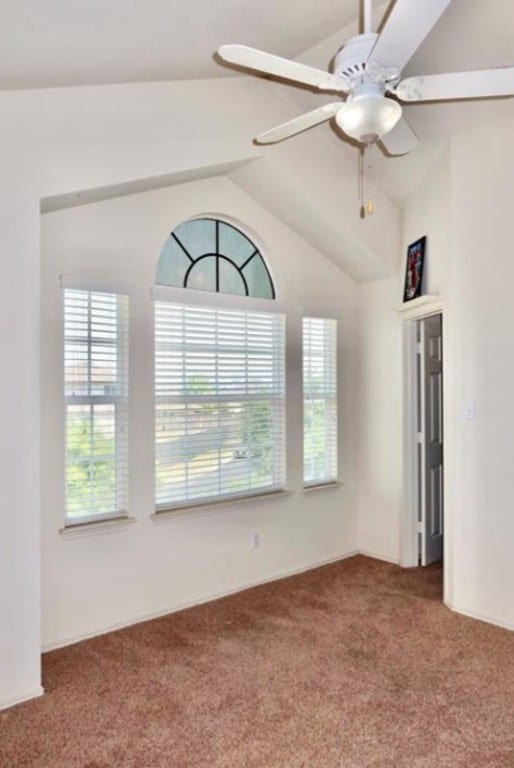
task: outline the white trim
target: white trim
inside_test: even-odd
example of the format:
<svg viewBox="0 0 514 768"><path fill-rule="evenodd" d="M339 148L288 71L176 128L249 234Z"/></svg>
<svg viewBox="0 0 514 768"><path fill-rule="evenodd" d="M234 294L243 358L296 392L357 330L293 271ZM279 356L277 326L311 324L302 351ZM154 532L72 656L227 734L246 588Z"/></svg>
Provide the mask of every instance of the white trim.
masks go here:
<svg viewBox="0 0 514 768"><path fill-rule="evenodd" d="M67 638L63 640L43 645L42 651L46 652L127 627L143 622L158 618L229 596L258 586L283 579L351 558L360 554L358 550L353 550L347 553L292 569L280 572L264 578L242 584L232 589L216 593L191 601L181 603L173 607L164 608L160 610L140 614L132 620L118 622L91 633L86 633Z"/></svg>
<svg viewBox="0 0 514 768"><path fill-rule="evenodd" d="M150 516L155 523L169 522L175 519L187 518L199 515L205 515L214 513L220 510L220 508L239 506L241 502L245 504L248 502L273 500L291 496L295 492L287 489L282 489L273 491L229 497L225 499L218 499L174 507L160 509L156 509Z"/></svg>
<svg viewBox="0 0 514 768"><path fill-rule="evenodd" d="M106 519L96 520L92 520L74 523L69 523L58 531L66 539L80 538L86 536L101 534L112 532L120 528L125 527L129 524L137 522L137 518L126 516L120 516Z"/></svg>
<svg viewBox="0 0 514 768"><path fill-rule="evenodd" d="M106 280L99 278L86 277L73 275L59 274L59 283L61 288L66 289L81 290L129 296L133 294L133 284L125 281L110 280Z"/></svg>
<svg viewBox="0 0 514 768"><path fill-rule="evenodd" d="M417 503L416 495L417 487L416 479L417 465L417 445L414 437L416 429L417 414L416 369L416 319L403 318L402 337L403 347L403 494L401 514L400 541L400 562L403 567L416 567L418 563L418 534L414 511Z"/></svg>
<svg viewBox="0 0 514 768"><path fill-rule="evenodd" d="M437 295L433 295L427 294L407 302L404 302L396 308L398 312L404 315L406 319L416 319L426 317L430 315L443 312L443 303L441 298Z"/></svg>
<svg viewBox="0 0 514 768"><path fill-rule="evenodd" d="M309 493L318 491L329 490L334 490L343 486L344 486L344 483L340 481L327 481L329 482L322 483L322 482L310 485L304 485L303 489L303 493Z"/></svg>
<svg viewBox="0 0 514 768"><path fill-rule="evenodd" d="M397 558L393 558L383 554L379 554L375 552L368 550L364 550L360 549L358 553L359 554L366 557L395 565L400 566L400 560Z"/></svg>
<svg viewBox="0 0 514 768"><path fill-rule="evenodd" d="M22 696L16 697L12 699L8 698L0 699L0 711L17 705L30 700L43 696L45 692L43 687L39 685L39 687L28 693Z"/></svg>
<svg viewBox="0 0 514 768"><path fill-rule="evenodd" d="M87 487L87 498L83 496L84 488L80 489L79 499L82 513L77 516L70 514L70 501L66 490L64 502L65 527L127 516L128 500L129 416L129 373L128 350L129 320L129 297L125 294L114 294L103 291L96 292L90 288L75 290L65 285L67 279L62 274L61 281L63 286L63 355L62 360L64 407L64 467L66 480L74 464L82 459L71 455L68 442L68 426L74 424L74 410L80 409L79 418L87 421L92 431L95 417L95 406L108 405L108 423L114 438L114 448L110 453L107 447L103 460L109 461L114 469L114 508L107 513L93 514L98 511L97 500L92 498ZM102 394L94 394L94 372L97 365L108 365L115 361L115 371L110 386L101 388ZM97 324L102 317L101 326L110 330L108 337L103 337ZM70 363L72 367L72 378L68 380L66 374ZM99 458L89 455L89 464ZM77 394L84 390L90 394Z"/></svg>
<svg viewBox="0 0 514 768"><path fill-rule="evenodd" d="M510 631L514 631L514 623L505 622L489 615L465 609L458 606L445 599L442 601L446 607L453 612L467 617L476 620Z"/></svg>
<svg viewBox="0 0 514 768"><path fill-rule="evenodd" d="M337 341L337 337L339 334L339 322L337 317L335 317L333 312L325 314L324 309L316 310L311 310L302 306L299 313L301 317L302 321L306 319L319 320L330 320L336 323L337 328L336 337L336 343ZM336 344L336 350L337 348L337 342Z"/></svg>
<svg viewBox="0 0 514 768"><path fill-rule="evenodd" d="M303 315L301 322L302 330L302 420L303 490L320 486L328 486L337 483L339 473L340 453L338 422L340 422L339 405L338 368L338 324L337 319ZM312 430L306 427L305 416L312 404L321 400L324 406L323 463L323 472L313 476L311 456L312 450L312 442L316 437L316 429ZM313 385L313 374L319 374L318 365L322 365L322 376L321 389Z"/></svg>
<svg viewBox="0 0 514 768"><path fill-rule="evenodd" d="M42 645L42 652L47 652L140 623L165 616L235 594L255 587L303 573L360 555L399 566L399 561L384 555L356 549L341 555L319 561L300 567L280 572L268 577L244 584L224 592L214 593L199 599L178 604L174 607L140 614L132 620L114 623L94 632L81 634L69 637L61 641ZM453 605L449 601L443 600L446 607L453 612L509 630L514 632L514 624L502 622L492 617L468 611ZM16 704L43 694L45 690L41 687L38 691L16 700L0 702L0 709Z"/></svg>
<svg viewBox="0 0 514 768"><path fill-rule="evenodd" d="M199 290L155 284L150 289L150 298L154 301L170 302L185 305L190 305L215 308L232 309L247 311L261 311L285 315L287 314L286 307L275 299L269 299Z"/></svg>
<svg viewBox="0 0 514 768"><path fill-rule="evenodd" d="M400 544L400 563L402 567L416 567L419 562L417 521L415 517L417 487L416 476L416 450L415 431L417 415L416 368L416 322L434 314L440 314L442 319L443 337L443 388L446 379L445 372L447 321L441 302L425 302L419 305L419 311L411 315L406 313L402 318L403 351L403 492L401 513ZM443 397L443 434L446 441L447 429L448 399L444 388ZM444 486L444 533L448 530L446 524L448 507L446 503L447 495L447 480L445 475ZM443 562L448 565L446 558L448 550L444 545L443 535ZM419 297L422 299L435 297Z"/></svg>

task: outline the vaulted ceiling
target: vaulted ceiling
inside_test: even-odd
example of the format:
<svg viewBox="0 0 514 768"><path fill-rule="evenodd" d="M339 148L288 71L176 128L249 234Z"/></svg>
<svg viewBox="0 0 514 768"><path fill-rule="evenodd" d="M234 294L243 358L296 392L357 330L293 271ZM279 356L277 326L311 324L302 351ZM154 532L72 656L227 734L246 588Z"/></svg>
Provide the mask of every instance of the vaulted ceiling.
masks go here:
<svg viewBox="0 0 514 768"><path fill-rule="evenodd" d="M247 76L218 63L212 56L220 44L231 42L243 43L325 68L344 41L357 32L358 0L196 0L192 3L173 0L5 0L0 28L0 89L30 89L150 81L182 81L226 78L228 84ZM233 174L239 184L263 201L272 199L278 216L283 193L276 192L279 177L299 215L291 224L309 231L308 209L317 201L316 217L324 217L327 232L332 222L332 250L340 238L342 226L350 232L347 222L341 223L336 198L338 184L356 185L356 151L333 128L324 124L280 146L259 148L260 160ZM405 74L421 74L514 64L512 0L454 0L409 64ZM468 128L514 112L513 99L500 99L477 102L443 103L405 107L405 113L420 138L420 145L409 157L385 158L378 149L373 149L372 174L374 183L396 206L400 206L439 157L449 138ZM269 97L270 109L258 112L248 136L248 157L257 157L251 136L272 127L275 113L280 122L333 99L292 85L259 81ZM306 180L314 177L320 167L324 169L310 198L305 195ZM391 3L375 1L375 29ZM238 88L234 89L233 120L244 107ZM375 267L354 276L364 279L382 274ZM177 113L188 108L187 99L172 105ZM376 216L374 226L379 230L384 223ZM303 156L306 166L302 174L299 167ZM238 158L226 157L228 165ZM367 243L379 238L380 230ZM358 219L356 202L353 217Z"/></svg>
<svg viewBox="0 0 514 768"><path fill-rule="evenodd" d="M0 88L6 89L161 80L193 79L229 76L212 60L212 54L222 42L239 42L272 51L282 56L295 57L329 39L328 47L319 46L320 65L325 66L346 38L338 36L358 15L358 0L243 0L195 0L193 4L179 0L44 0L8 0L3 4L0 31ZM512 39L514 24L511 0L494 0L491 4L479 0L454 0L414 58L408 70L418 72L437 72L512 64ZM376 27L388 3L374 0Z"/></svg>
<svg viewBox="0 0 514 768"><path fill-rule="evenodd" d="M0 88L26 88L162 80L195 79L227 76L229 72L219 67L211 56L221 43L239 41L289 57L295 57L349 22L357 16L357 0L205 0L56 0L8 0L3 3L0 30Z"/></svg>
<svg viewBox="0 0 514 768"><path fill-rule="evenodd" d="M337 49L356 29L358 0L235 0L196 0L193 4L179 0L65 0L10 0L4 5L0 30L0 88L11 89L144 81L231 77L237 74L213 60L213 53L221 43L239 42L326 67ZM512 0L494 0L493 4L479 0L454 0L410 63L408 73L427 73L497 66L513 63L512 42L514 31ZM491 102L428 105L406 108L407 114L422 141L414 156L388 160L377 154L375 162L375 179L394 200L400 203L419 182L436 157L448 135L465 129L469 123L485 122L512 109L510 99ZM319 106L326 99L290 86L301 107ZM375 2L375 27L379 24L388 2Z"/></svg>

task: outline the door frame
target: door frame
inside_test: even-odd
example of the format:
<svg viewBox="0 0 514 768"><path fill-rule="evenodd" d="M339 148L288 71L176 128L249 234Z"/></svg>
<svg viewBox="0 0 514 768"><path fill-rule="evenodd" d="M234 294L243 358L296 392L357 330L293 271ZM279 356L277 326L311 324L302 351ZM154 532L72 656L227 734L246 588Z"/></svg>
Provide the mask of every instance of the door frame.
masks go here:
<svg viewBox="0 0 514 768"><path fill-rule="evenodd" d="M417 449L416 433L417 417L417 374L416 361L417 349L416 326L417 322L433 315L440 314L442 319L443 347L443 382L445 369L445 347L446 325L443 304L438 297L421 297L425 301L413 300L410 307L407 302L400 309L403 315L402 329L403 357L403 488L400 527L400 563L402 567L418 567L419 560L417 505L417 494L418 490L416 457ZM446 398L443 394L443 434L446 434ZM445 557L445 541L443 535L443 561ZM446 496L446 478L443 493L443 500Z"/></svg>

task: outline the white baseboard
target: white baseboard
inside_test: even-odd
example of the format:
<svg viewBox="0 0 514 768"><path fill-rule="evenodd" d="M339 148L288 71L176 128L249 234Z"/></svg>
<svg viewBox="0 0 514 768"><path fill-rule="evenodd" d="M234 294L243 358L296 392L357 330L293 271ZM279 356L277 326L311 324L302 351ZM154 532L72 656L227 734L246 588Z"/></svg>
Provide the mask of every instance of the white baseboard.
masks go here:
<svg viewBox="0 0 514 768"><path fill-rule="evenodd" d="M344 554L285 571L280 572L262 579L246 583L227 591L210 594L197 600L186 602L160 610L140 614L130 620L111 624L93 632L72 636L56 642L46 644L42 647L43 652L53 650L143 622L162 617L183 610L235 594L260 585L283 579L359 555L386 562L396 565L400 565L400 561L369 550L353 550ZM494 617L464 609L445 600L444 604L452 611L476 620L479 620L514 632L514 624L503 622ZM0 700L0 710L10 707L36 697L43 695L44 691L42 686L33 692L13 700Z"/></svg>
<svg viewBox="0 0 514 768"><path fill-rule="evenodd" d="M357 550L353 550L347 553L278 573L262 579L240 585L230 590L210 594L196 600L182 603L155 611L142 613L129 620L110 624L92 632L77 635L43 645L42 652L54 650L114 631L140 623L165 616L183 610L200 605L247 590L260 585L279 580L347 559L362 553Z"/></svg>
<svg viewBox="0 0 514 768"><path fill-rule="evenodd" d="M13 698L0 699L0 710L6 709L16 705L38 697L40 697L44 694L44 690L42 686L40 686L33 691L21 696Z"/></svg>
<svg viewBox="0 0 514 768"><path fill-rule="evenodd" d="M468 610L451 603L447 600L442 600L448 609L458 614L496 626L510 631L514 631L514 623L505 622L489 615L478 612Z"/></svg>
<svg viewBox="0 0 514 768"><path fill-rule="evenodd" d="M358 553L359 554L367 557L385 562L396 565L400 565L400 560L388 557L388 556L367 550L360 549Z"/></svg>

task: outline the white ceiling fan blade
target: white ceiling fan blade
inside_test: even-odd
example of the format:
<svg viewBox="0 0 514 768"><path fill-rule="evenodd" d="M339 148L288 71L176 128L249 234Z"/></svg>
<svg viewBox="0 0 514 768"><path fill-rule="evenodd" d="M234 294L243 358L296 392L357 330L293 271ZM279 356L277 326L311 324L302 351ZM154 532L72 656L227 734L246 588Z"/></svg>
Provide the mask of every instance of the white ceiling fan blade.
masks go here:
<svg viewBox="0 0 514 768"><path fill-rule="evenodd" d="M452 0L397 0L368 59L367 69L372 61L372 68L397 69L399 74L442 14L450 4Z"/></svg>
<svg viewBox="0 0 514 768"><path fill-rule="evenodd" d="M293 119L263 133L256 137L255 141L260 144L273 143L280 141L312 127L333 117L344 105L340 102L325 105L317 109Z"/></svg>
<svg viewBox="0 0 514 768"><path fill-rule="evenodd" d="M395 95L403 101L425 101L481 98L507 96L514 95L514 67L502 68L414 77L403 80L394 91Z"/></svg>
<svg viewBox="0 0 514 768"><path fill-rule="evenodd" d="M350 81L343 75L336 75L287 59L243 45L231 45L222 45L218 50L218 54L224 61L285 79L294 81L323 90L341 91L347 93L350 89Z"/></svg>
<svg viewBox="0 0 514 768"><path fill-rule="evenodd" d="M389 155L403 155L408 153L415 149L418 143L418 137L403 116L395 127L380 140Z"/></svg>

